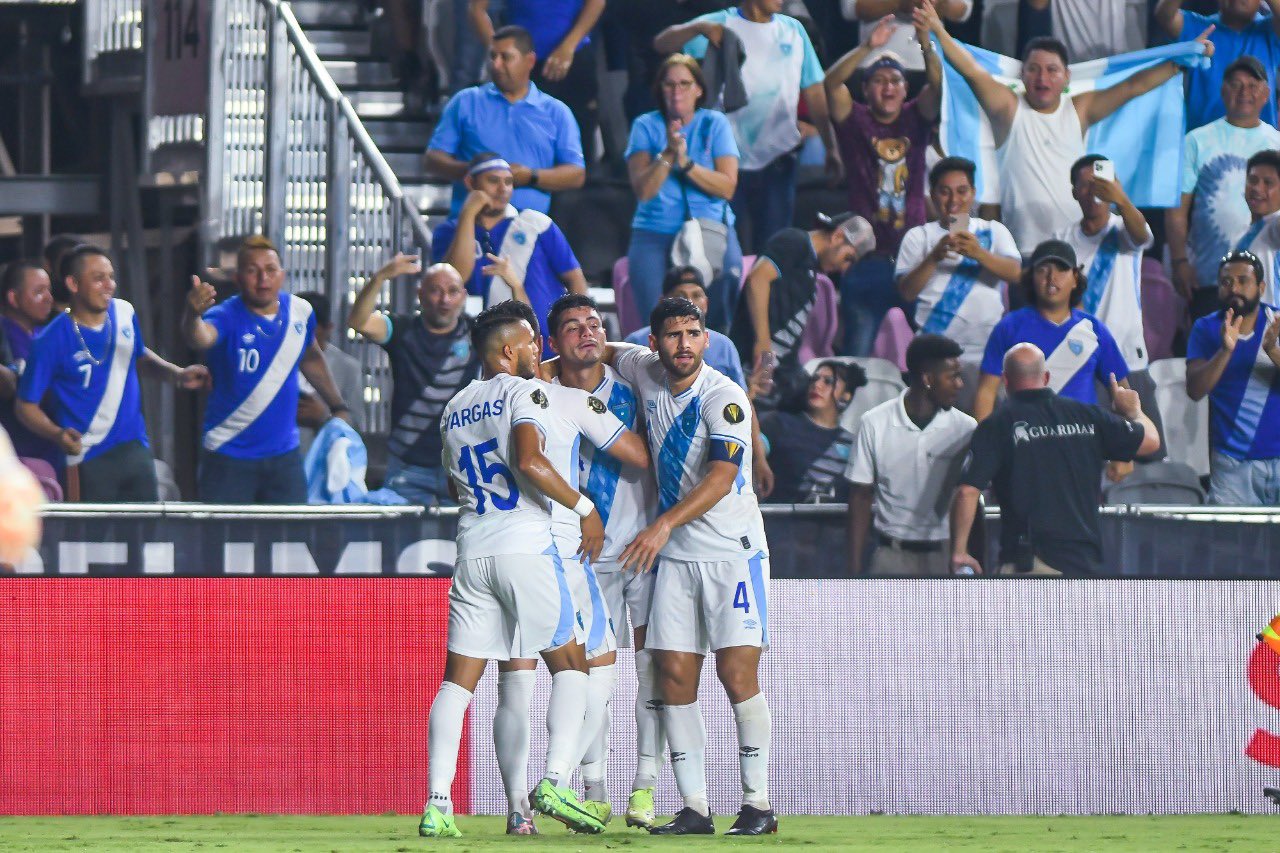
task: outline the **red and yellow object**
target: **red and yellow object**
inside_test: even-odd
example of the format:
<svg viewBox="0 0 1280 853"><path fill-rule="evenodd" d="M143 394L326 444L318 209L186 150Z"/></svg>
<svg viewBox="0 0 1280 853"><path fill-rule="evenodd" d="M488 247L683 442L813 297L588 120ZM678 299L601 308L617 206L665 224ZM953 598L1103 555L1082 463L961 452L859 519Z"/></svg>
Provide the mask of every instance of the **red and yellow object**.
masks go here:
<svg viewBox="0 0 1280 853"><path fill-rule="evenodd" d="M1278 615L1256 636L1273 651L1280 655L1280 615Z"/></svg>

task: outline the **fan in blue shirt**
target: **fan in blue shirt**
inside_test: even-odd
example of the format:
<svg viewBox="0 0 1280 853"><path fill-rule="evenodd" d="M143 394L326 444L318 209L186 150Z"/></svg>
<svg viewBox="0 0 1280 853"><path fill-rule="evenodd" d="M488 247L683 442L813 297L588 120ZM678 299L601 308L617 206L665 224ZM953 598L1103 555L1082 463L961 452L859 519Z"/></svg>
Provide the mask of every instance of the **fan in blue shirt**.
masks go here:
<svg viewBox="0 0 1280 853"><path fill-rule="evenodd" d="M1196 320L1188 340L1186 380L1188 396L1197 401L1208 395L1210 402L1210 446L1211 452L1210 503L1226 505L1280 505L1280 309L1262 302L1265 286L1262 261L1250 252L1237 250L1227 254L1220 265L1218 280L1223 309Z"/></svg>
<svg viewBox="0 0 1280 853"><path fill-rule="evenodd" d="M1085 403L1097 404L1096 382L1108 384L1112 374L1120 384L1127 387L1128 367L1111 333L1099 319L1075 307L1082 299L1087 285L1073 248L1063 241L1048 240L1036 247L1023 280L1029 306L1007 314L993 329L985 348L973 414L981 422L993 409L1003 370L1004 355L1015 345L1023 342L1034 344L1045 354L1050 387L1059 395Z"/></svg>
<svg viewBox="0 0 1280 853"><path fill-rule="evenodd" d="M215 288L194 277L181 325L185 339L194 350L205 353L214 384L206 406L199 480L201 500L214 503L306 503L306 486L298 448L297 411L299 394L298 375L300 370L334 415L350 421L350 411L335 386L322 353L314 339L315 318L308 303L280 291L286 276L276 249L266 238L250 237L237 254L236 278L240 293L214 308Z"/></svg>

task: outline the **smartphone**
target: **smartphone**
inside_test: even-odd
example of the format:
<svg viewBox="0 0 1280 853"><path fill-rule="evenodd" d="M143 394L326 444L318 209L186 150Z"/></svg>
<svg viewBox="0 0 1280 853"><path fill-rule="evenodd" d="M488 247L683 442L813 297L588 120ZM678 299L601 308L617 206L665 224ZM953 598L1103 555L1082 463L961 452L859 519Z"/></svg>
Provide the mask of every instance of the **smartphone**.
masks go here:
<svg viewBox="0 0 1280 853"><path fill-rule="evenodd" d="M969 231L969 214L961 214L954 217L951 221L948 227L949 233L954 234Z"/></svg>
<svg viewBox="0 0 1280 853"><path fill-rule="evenodd" d="M1093 162L1093 169L1094 177L1109 181L1114 181L1116 177L1115 167L1112 161L1103 159Z"/></svg>

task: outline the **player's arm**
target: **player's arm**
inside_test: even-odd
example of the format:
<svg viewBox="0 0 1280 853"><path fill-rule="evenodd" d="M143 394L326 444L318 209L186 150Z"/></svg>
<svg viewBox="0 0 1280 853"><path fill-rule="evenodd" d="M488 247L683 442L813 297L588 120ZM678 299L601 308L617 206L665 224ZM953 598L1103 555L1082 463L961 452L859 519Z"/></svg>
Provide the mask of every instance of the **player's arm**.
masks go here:
<svg viewBox="0 0 1280 853"><path fill-rule="evenodd" d="M512 434L516 457L517 469L542 494L577 513L581 518L582 541L578 553L593 561L597 558L604 542L604 527L600 516L590 499L567 483L544 453L543 436L536 423L526 421L514 424Z"/></svg>
<svg viewBox="0 0 1280 853"><path fill-rule="evenodd" d="M180 329L183 339L190 348L198 352L204 352L216 345L219 335L216 327L202 319L202 315L212 307L216 299L216 289L193 274L191 289L188 293L181 320Z"/></svg>
<svg viewBox="0 0 1280 853"><path fill-rule="evenodd" d="M299 366L301 373L314 388L333 416L351 423L351 412L333 380L320 348L313 339L304 354Z"/></svg>
<svg viewBox="0 0 1280 853"><path fill-rule="evenodd" d="M624 464L636 468L647 470L651 464L651 459L646 442L643 436L629 429L624 429L617 439L605 450L608 454Z"/></svg>
<svg viewBox="0 0 1280 853"><path fill-rule="evenodd" d="M621 554L619 561L623 568L638 571L647 571L653 564L662 548L666 545L673 530L704 515L730 492L737 476L740 464L740 456L738 462L712 459L709 463L704 477L686 496L639 533Z"/></svg>

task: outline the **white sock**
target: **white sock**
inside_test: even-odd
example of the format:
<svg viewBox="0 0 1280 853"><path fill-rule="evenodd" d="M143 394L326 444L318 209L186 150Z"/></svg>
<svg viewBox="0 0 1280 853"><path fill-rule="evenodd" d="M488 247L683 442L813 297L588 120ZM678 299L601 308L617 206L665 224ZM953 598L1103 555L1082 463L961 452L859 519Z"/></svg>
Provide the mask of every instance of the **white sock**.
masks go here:
<svg viewBox="0 0 1280 853"><path fill-rule="evenodd" d="M578 743L584 723L588 677L587 673L574 670L565 670L553 675L552 688L547 711L548 744L545 777L558 786L567 781L579 758Z"/></svg>
<svg viewBox="0 0 1280 853"><path fill-rule="evenodd" d="M663 710L668 741L671 749L672 766L676 779L678 789L684 800L685 806L693 809L704 815L710 814L706 792L705 761L706 731L699 705L697 701L687 705L677 705L665 704Z"/></svg>
<svg viewBox="0 0 1280 853"><path fill-rule="evenodd" d="M587 705L583 730L581 772L586 800L607 801L607 789L605 784L608 750L609 707L617 681L616 664L593 666L588 673Z"/></svg>
<svg viewBox="0 0 1280 853"><path fill-rule="evenodd" d="M498 706L493 721L493 731L495 750L502 780L509 802L509 811L529 815L527 768L530 740L529 710L537 673L531 669L499 672L497 683Z"/></svg>
<svg viewBox="0 0 1280 853"><path fill-rule="evenodd" d="M762 692L747 700L732 706L737 727L740 765L744 804L766 811L770 809L767 789L771 731L771 714L766 700Z"/></svg>
<svg viewBox="0 0 1280 853"><path fill-rule="evenodd" d="M446 814L452 814L451 787L454 780L462 735L464 718L473 694L453 682L444 681L432 703L429 719L428 760L429 805L434 805Z"/></svg>
<svg viewBox="0 0 1280 853"><path fill-rule="evenodd" d="M651 651L643 649L635 653L635 661L638 685L635 710L636 718L638 760L633 790L655 787L662 764L665 750L665 735L661 710L663 702L655 686L656 680L655 667Z"/></svg>

